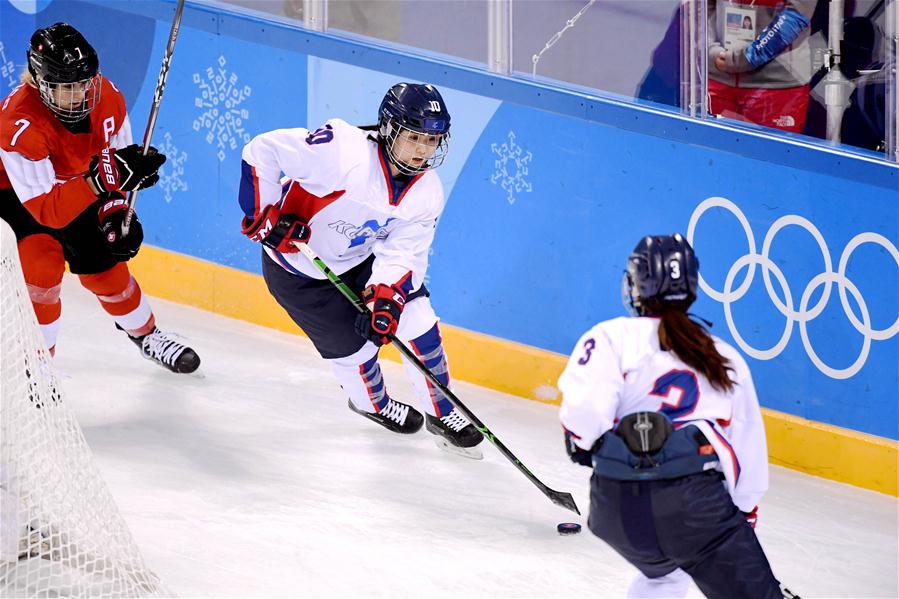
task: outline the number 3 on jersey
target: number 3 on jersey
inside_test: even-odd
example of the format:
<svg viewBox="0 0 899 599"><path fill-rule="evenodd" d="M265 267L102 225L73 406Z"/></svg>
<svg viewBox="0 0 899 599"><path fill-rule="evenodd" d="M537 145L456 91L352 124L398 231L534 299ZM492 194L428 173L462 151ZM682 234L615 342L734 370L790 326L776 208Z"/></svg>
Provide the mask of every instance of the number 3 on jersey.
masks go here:
<svg viewBox="0 0 899 599"><path fill-rule="evenodd" d="M584 347L585 355L578 360L578 364L582 365L586 365L589 361L592 355L592 351L595 349L596 343L593 338L588 338L584 343Z"/></svg>
<svg viewBox="0 0 899 599"><path fill-rule="evenodd" d="M700 396L698 381L695 374L689 370L671 370L656 380L650 395L661 397L665 399L658 411L664 413L672 420L688 415L694 411Z"/></svg>

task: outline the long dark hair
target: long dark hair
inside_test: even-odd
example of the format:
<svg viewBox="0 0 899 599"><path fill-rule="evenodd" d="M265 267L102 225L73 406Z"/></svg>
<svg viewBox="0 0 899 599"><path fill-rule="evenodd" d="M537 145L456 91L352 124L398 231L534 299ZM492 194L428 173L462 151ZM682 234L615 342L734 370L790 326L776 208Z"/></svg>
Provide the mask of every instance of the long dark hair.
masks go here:
<svg viewBox="0 0 899 599"><path fill-rule="evenodd" d="M730 392L734 389L735 382L729 374L734 371L729 360L718 352L711 335L705 327L688 316L685 307L666 303L657 303L652 311L661 319L658 331L659 344L663 349L672 351L679 359L692 368L702 373L715 390Z"/></svg>

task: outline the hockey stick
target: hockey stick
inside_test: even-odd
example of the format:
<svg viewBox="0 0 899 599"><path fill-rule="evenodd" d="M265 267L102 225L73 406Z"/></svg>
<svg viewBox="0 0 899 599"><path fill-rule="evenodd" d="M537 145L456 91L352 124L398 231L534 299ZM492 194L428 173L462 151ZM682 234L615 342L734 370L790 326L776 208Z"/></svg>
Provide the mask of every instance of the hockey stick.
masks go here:
<svg viewBox="0 0 899 599"><path fill-rule="evenodd" d="M511 462L545 495L555 504L581 515L571 494L553 490L537 478L461 401L458 397L435 376L408 347L392 334L386 335L400 353L440 391L500 452L503 456ZM298 242L292 243L305 255L354 306L362 315L371 313L361 300L315 253L307 244Z"/></svg>
<svg viewBox="0 0 899 599"><path fill-rule="evenodd" d="M162 97L167 78L176 39L179 32L183 9L184 0L178 0L175 14L172 24L166 49L164 54L151 109L143 139L142 153L146 156L151 144L151 139L157 118ZM136 201L138 194L138 188L129 193L128 202L128 211L124 220L122 230L123 235L127 235L134 215Z"/></svg>

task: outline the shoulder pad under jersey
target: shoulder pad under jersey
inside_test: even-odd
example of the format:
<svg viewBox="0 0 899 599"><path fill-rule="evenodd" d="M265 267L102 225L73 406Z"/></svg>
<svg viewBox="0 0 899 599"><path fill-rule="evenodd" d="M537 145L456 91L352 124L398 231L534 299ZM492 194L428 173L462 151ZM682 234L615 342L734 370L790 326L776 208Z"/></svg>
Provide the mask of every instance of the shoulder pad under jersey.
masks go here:
<svg viewBox="0 0 899 599"><path fill-rule="evenodd" d="M42 102L36 88L23 84L0 104L0 148L8 152L15 152L31 160L42 160L50 154L47 136L52 134L53 119L55 118Z"/></svg>

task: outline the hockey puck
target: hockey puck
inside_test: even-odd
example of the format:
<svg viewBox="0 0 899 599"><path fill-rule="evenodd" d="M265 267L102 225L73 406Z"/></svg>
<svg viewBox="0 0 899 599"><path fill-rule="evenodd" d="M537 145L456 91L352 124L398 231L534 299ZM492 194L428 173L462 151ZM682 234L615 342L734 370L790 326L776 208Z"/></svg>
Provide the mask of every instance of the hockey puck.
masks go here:
<svg viewBox="0 0 899 599"><path fill-rule="evenodd" d="M560 535L572 535L580 533L581 529L581 525L577 523L561 523L557 525L557 530Z"/></svg>

